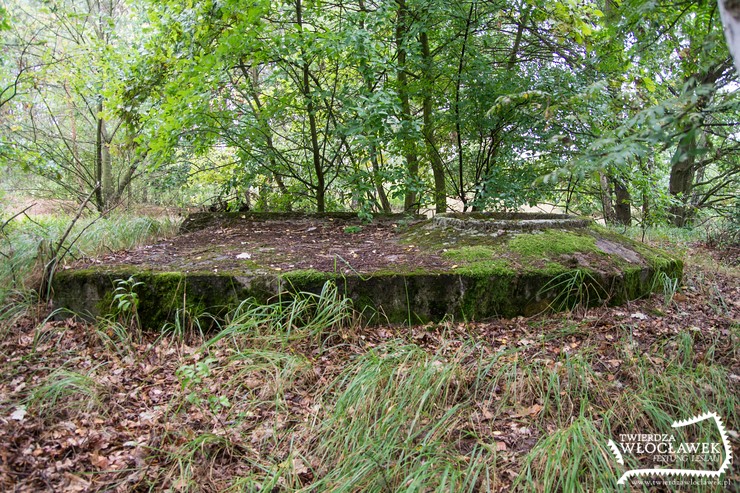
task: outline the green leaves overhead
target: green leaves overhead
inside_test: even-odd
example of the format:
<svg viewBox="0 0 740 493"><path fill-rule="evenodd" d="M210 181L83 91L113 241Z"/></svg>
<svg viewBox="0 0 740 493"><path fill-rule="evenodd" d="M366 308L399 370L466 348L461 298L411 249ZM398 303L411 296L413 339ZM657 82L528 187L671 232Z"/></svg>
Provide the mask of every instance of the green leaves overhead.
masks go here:
<svg viewBox="0 0 740 493"><path fill-rule="evenodd" d="M113 11L103 14L80 0L45 2L15 0L19 17L56 20L35 31L14 20L0 27L27 43L3 55L4 87L35 90L23 100L38 112L42 100L49 102L45 122L51 129L56 122L69 142L73 124L65 112L74 106L75 123L90 132L97 118L119 129L120 143L108 146L123 158L116 173L124 177L127 163L140 160L131 176L171 173L173 177L156 179L158 186L203 191L199 196L253 197L264 208L352 209L367 212L434 209L514 209L526 203L549 202L570 207L582 202L588 214L599 201L608 221L610 204L621 203L628 210L674 203L685 209L662 215L689 218L699 207L721 207L725 196L737 189L736 81L713 2L539 0L448 2L436 0L357 0L353 2L197 0L116 0ZM45 157L44 173L57 176L61 167L59 155ZM31 129L31 120L16 108L14 125ZM56 150L69 160L73 153L60 138ZM84 169L93 170L96 157L88 149ZM95 181L93 172L81 172L87 187ZM27 146L23 155L36 157L45 153ZM29 76L19 85L12 83L19 70ZM66 40L63 26L79 28Z"/></svg>

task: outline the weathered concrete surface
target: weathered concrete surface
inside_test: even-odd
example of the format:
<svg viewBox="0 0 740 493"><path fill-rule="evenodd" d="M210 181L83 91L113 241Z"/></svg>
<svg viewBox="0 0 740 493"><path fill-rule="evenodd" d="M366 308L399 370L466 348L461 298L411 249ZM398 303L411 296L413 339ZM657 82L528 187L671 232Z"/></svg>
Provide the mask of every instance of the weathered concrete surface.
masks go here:
<svg viewBox="0 0 740 493"><path fill-rule="evenodd" d="M256 222L302 220L307 218L349 220L357 220L357 213L345 212L307 213L299 212L199 212L189 215L183 222L180 228L181 233L191 232L214 226L233 226L246 221ZM391 222L401 220L423 221L427 218L422 215L400 214L380 214L373 217L373 221L380 222Z"/></svg>
<svg viewBox="0 0 740 493"><path fill-rule="evenodd" d="M228 274L125 271L110 271L103 269L89 269L82 271L61 271L54 282L54 304L90 319L111 313L113 302L112 294L118 280L124 280L132 276L143 284L136 289L140 302L138 313L145 326L155 329L172 320L180 309L196 314L208 313L215 316L222 316L244 299L253 298L260 302L267 302L281 294L287 295L300 291L320 293L325 282L333 281L370 323L414 323L440 320L451 317L457 320L478 320L494 317L530 316L546 310L561 294L555 289L544 288L561 274L525 272L520 274L485 273L467 274L397 274L385 273L367 276L337 276L331 273L317 273L309 277L278 276L267 274L249 276ZM681 263L666 265L659 269L647 267L606 275L593 275L596 286L589 288L595 295L587 301L592 306L603 302L617 304L649 294L653 286L649 283L658 271L680 276Z"/></svg>
<svg viewBox="0 0 740 493"><path fill-rule="evenodd" d="M557 228L564 229L571 229L588 227L593 221L589 219L562 214L526 213L474 213L470 214L452 213L436 215L433 219L434 225L442 227L450 227L460 230L474 230L484 232L511 231L531 231Z"/></svg>
<svg viewBox="0 0 740 493"><path fill-rule="evenodd" d="M319 293L326 282L334 282L341 293L353 300L354 307L371 323L415 323L440 320L451 317L457 320L478 320L493 317L529 316L550 309L566 309L576 305L618 304L647 295L660 286L661 272L673 278L681 278L683 263L665 254L602 229L575 225L569 231L561 228L512 234L491 233L485 228L461 232L451 223L417 222L398 235L399 245L441 255L448 263L445 269L396 270L390 265L368 272L331 272L312 269L287 270L267 267L254 262L235 267L204 270L180 268L176 265L125 265L108 266L104 263L87 268L59 271L52 283L54 305L89 319L112 314L114 305L114 291L118 281L132 278L141 283L135 290L139 300L138 313L144 327L157 330L184 310L196 317L205 313L221 317L247 298L266 302L298 292ZM547 220L514 215L510 219L521 232L521 222ZM452 217L447 219L485 222L487 215ZM236 217L220 217L220 222L247 220L244 213L236 213ZM254 221L269 221L273 218L257 217ZM490 218L492 224L502 220ZM209 227L204 222L197 227Z"/></svg>

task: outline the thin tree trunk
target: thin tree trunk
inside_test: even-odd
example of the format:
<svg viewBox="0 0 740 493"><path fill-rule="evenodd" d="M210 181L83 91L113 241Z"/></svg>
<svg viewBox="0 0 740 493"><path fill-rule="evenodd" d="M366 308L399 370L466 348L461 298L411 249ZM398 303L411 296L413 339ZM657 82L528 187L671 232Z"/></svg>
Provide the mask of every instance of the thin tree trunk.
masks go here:
<svg viewBox="0 0 740 493"><path fill-rule="evenodd" d="M398 93L401 105L401 119L405 124L401 135L409 182L417 182L419 167L415 141L408 134L412 121L407 74L406 73L406 59L407 55L404 38L408 33L408 27L407 23L408 13L405 0L397 0L398 8L396 27L396 36L398 67L397 71ZM416 193L412 190L406 190L403 207L407 211L418 210L419 205L417 201Z"/></svg>
<svg viewBox="0 0 740 493"><path fill-rule="evenodd" d="M108 204L114 193L112 165L110 151L110 143L106 128L105 120L101 118L101 137L102 141L101 154L101 166L102 190L104 201Z"/></svg>
<svg viewBox="0 0 740 493"><path fill-rule="evenodd" d="M514 42L507 65L507 71L511 71L516 67L517 57L522 37L526 22L527 23L529 14L529 10L526 10L523 14L520 23L518 24L516 36Z"/></svg>
<svg viewBox="0 0 740 493"><path fill-rule="evenodd" d="M615 203L614 207L615 211L615 219L617 223L629 226L631 223L631 197L627 186L619 179L614 179L613 181L615 196Z"/></svg>
<svg viewBox="0 0 740 493"><path fill-rule="evenodd" d="M101 116L103 108L102 107L102 99L98 105L98 110L96 134L95 155L95 177L96 181L95 188L95 197L96 207L99 212L103 212L105 204L102 190L103 168L103 120Z"/></svg>
<svg viewBox="0 0 740 493"><path fill-rule="evenodd" d="M464 159L462 141L462 129L460 111L461 97L460 93L461 89L462 77L469 33L475 6L475 2L471 2L470 8L467 16L461 51L456 78L455 99L454 107L456 140L458 155L458 182L459 188L457 192L460 199L463 204L463 210L467 210L467 200L464 183Z"/></svg>
<svg viewBox="0 0 740 493"><path fill-rule="evenodd" d="M318 134L315 105L311 91L310 78L311 80L310 65L302 49L303 61L301 68L302 72L302 83L301 90L306 102L306 108L309 119L309 125L311 144L311 150L314 172L316 176L316 183L315 187L317 212L325 212L325 180L324 171L322 165L321 150L318 140ZM296 0L296 22L299 32L303 34L302 11L302 7L301 0Z"/></svg>
<svg viewBox="0 0 740 493"><path fill-rule="evenodd" d="M434 180L434 193L435 213L446 213L446 192L444 170L444 165L438 152L434 130L434 126L433 103L432 98L434 81L433 70L433 62L429 45L428 35L425 30L420 35L422 55L424 85L423 110L423 131L428 157L431 163Z"/></svg>

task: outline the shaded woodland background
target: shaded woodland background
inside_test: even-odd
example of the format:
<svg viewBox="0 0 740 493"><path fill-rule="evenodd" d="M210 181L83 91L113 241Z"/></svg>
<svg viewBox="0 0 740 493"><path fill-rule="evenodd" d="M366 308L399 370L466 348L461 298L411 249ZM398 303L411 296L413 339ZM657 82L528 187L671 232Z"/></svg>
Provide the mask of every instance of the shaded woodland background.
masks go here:
<svg viewBox="0 0 740 493"><path fill-rule="evenodd" d="M122 202L212 206L219 209L288 210L354 210L364 216L394 210L513 210L523 205L554 204L570 212L600 215L607 223L691 226L719 216L738 223L738 80L725 44L717 6L713 1L543 1L444 2L425 0L335 2L147 1L141 0L31 1L5 0L2 5L0 72L0 150L3 189L82 201L90 193L99 212Z"/></svg>

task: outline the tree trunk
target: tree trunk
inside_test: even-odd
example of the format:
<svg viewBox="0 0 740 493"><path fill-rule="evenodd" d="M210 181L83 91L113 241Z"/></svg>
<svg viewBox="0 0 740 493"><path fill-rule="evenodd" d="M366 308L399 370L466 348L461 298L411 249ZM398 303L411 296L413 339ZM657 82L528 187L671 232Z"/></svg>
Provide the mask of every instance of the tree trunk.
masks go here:
<svg viewBox="0 0 740 493"><path fill-rule="evenodd" d="M689 205L689 201L693 186L694 180L696 148L697 148L696 130L691 130L681 138L673 157L669 183L669 190L671 197L680 202L670 207L671 222L674 226L681 227L685 226L688 222L691 214Z"/></svg>
<svg viewBox="0 0 740 493"><path fill-rule="evenodd" d="M398 67L397 71L398 93L401 105L401 119L403 123L401 136L404 156L406 161L407 172L410 183L415 183L418 179L419 166L415 142L409 135L412 119L406 67L406 50L404 37L408 34L408 27L407 23L408 13L405 0L397 0L398 8L396 27L396 36ZM418 210L419 206L415 192L407 189L404 200L404 207L406 211Z"/></svg>
<svg viewBox="0 0 740 493"><path fill-rule="evenodd" d="M615 219L617 223L628 226L631 226L631 197L627 186L619 179L613 179L614 190L615 194L615 203L614 207L615 211Z"/></svg>
<svg viewBox="0 0 740 493"><path fill-rule="evenodd" d="M458 188L457 193L463 205L463 210L467 211L467 200L464 181L464 157L462 141L462 128L460 111L461 99L460 93L461 89L463 71L468 39L475 6L475 2L471 2L467 18L466 23L456 77L454 112L455 120L455 133L458 155Z"/></svg>
<svg viewBox="0 0 740 493"><path fill-rule="evenodd" d="M601 172L599 174L600 179L601 199L603 213L604 219L606 224L614 224L616 215L614 210L610 186L608 177L605 173Z"/></svg>
<svg viewBox="0 0 740 493"><path fill-rule="evenodd" d="M704 123L703 112L710 102L716 89L716 83L731 64L731 59L727 59L702 73L696 74L689 78L685 88L685 92L692 92L700 85L713 87L711 91L698 95L693 111L700 116L698 121L688 121L684 127L684 134L679 142L671 162L671 170L669 182L669 191L672 198L679 203L670 208L671 221L674 226L682 227L688 224L694 212L691 202L696 170L696 159L701 127Z"/></svg>
<svg viewBox="0 0 740 493"><path fill-rule="evenodd" d="M315 193L316 191L316 206L319 213L325 212L325 180L324 171L322 165L321 150L318 140L318 134L315 104L311 93L310 76L310 62L306 59L305 52L302 52L303 63L301 67L302 73L302 82L301 91L306 102L306 108L309 119L309 125L311 144L311 150L314 172L316 176ZM303 34L302 13L302 7L301 0L296 0L296 23L298 27L299 33Z"/></svg>
<svg viewBox="0 0 740 493"><path fill-rule="evenodd" d="M102 191L104 200L108 205L115 192L114 191L112 165L110 150L110 144L109 137L107 133L104 119L101 118L101 137L102 141L101 156L101 165Z"/></svg>
<svg viewBox="0 0 740 493"><path fill-rule="evenodd" d="M446 213L446 193L444 169L444 164L438 152L434 130L434 126L433 103L432 98L434 81L433 70L433 62L429 45L428 36L426 31L420 33L420 38L422 54L422 62L424 69L422 77L424 81L423 114L423 132L428 158L431 163L434 180L434 193L435 213Z"/></svg>
<svg viewBox="0 0 740 493"><path fill-rule="evenodd" d="M102 99L98 105L98 109L96 133L95 154L95 198L96 207L99 212L103 212L105 204L102 190L103 168L103 120L101 116L103 108L102 107Z"/></svg>

